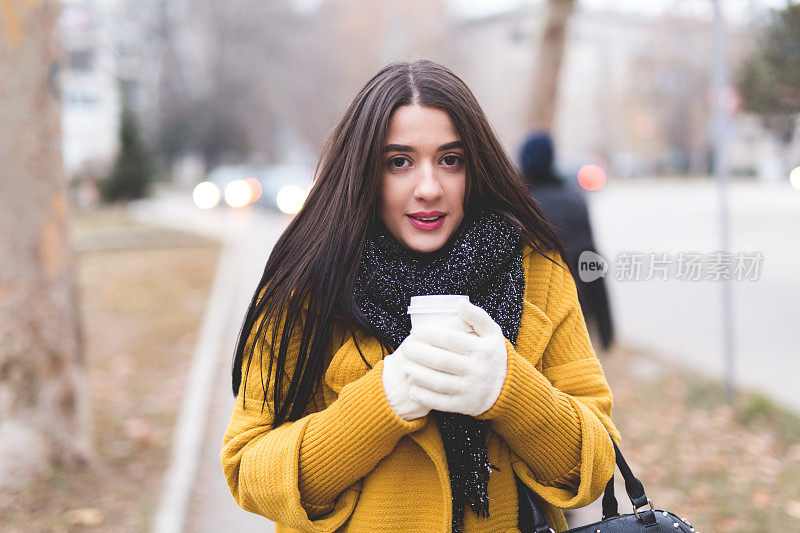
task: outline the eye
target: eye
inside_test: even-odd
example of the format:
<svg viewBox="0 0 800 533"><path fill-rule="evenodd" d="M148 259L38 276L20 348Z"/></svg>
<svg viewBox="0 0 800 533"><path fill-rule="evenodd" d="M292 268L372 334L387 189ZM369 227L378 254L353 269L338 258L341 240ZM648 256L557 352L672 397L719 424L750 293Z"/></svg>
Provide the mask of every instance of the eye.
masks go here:
<svg viewBox="0 0 800 533"><path fill-rule="evenodd" d="M445 166L455 168L459 167L463 162L463 157L458 154L448 154L443 157L441 161L443 162Z"/></svg>
<svg viewBox="0 0 800 533"><path fill-rule="evenodd" d="M411 162L405 157L398 156L392 158L387 162L390 169L400 169L407 168L406 163L410 164Z"/></svg>

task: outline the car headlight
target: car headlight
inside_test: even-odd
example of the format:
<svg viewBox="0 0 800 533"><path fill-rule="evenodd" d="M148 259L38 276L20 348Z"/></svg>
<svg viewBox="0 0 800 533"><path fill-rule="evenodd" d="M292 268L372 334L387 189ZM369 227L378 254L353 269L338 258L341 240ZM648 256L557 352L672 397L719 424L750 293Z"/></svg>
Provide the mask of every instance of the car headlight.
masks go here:
<svg viewBox="0 0 800 533"><path fill-rule="evenodd" d="M219 204L221 197L220 189L217 185L209 181L203 181L194 187L192 195L193 200L196 206L202 209L211 209L215 207Z"/></svg>
<svg viewBox="0 0 800 533"><path fill-rule="evenodd" d="M225 188L224 197L226 204L231 207L238 208L246 206L252 201L253 195L253 191L250 186L245 180L239 179L230 182Z"/></svg>
<svg viewBox="0 0 800 533"><path fill-rule="evenodd" d="M299 212L303 205L307 197L308 191L296 185L284 185L278 192L276 198L276 203L279 210L287 214L295 214Z"/></svg>

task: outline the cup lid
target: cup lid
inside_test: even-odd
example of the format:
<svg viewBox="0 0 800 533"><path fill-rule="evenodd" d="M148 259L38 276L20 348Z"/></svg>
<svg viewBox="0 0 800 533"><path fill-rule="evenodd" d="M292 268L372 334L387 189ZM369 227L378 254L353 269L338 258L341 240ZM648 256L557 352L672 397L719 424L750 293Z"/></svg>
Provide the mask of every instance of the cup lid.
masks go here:
<svg viewBox="0 0 800 533"><path fill-rule="evenodd" d="M456 307L460 301L469 300L468 295L421 295L419 296L412 296L407 310L408 314L417 313L430 313L455 312Z"/></svg>

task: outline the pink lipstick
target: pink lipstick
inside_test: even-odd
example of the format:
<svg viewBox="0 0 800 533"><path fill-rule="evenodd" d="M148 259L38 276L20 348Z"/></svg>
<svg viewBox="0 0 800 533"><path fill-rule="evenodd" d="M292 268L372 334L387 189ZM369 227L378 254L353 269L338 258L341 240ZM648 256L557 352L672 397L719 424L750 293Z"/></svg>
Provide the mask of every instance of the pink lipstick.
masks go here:
<svg viewBox="0 0 800 533"><path fill-rule="evenodd" d="M431 231L440 228L443 224L446 214L439 211L431 211L429 212L417 212L406 215L413 226L418 229L425 231Z"/></svg>

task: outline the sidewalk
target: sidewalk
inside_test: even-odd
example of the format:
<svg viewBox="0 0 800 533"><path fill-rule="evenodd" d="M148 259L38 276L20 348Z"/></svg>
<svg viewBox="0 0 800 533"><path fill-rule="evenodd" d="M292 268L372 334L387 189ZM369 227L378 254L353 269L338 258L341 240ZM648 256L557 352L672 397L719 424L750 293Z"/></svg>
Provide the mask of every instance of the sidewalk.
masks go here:
<svg viewBox="0 0 800 533"><path fill-rule="evenodd" d="M155 199L141 202L132 208L132 215L139 220L191 231L223 241L223 250L202 330L187 388L190 407L185 405L177 424L172 460L166 473L167 482L162 489L162 504L153 529L159 533L239 531L274 531L274 525L264 518L244 511L236 504L229 491L222 473L219 456L222 439L234 403L230 383L230 367L240 326L269 254L289 219L278 213L258 209L201 211L191 204L190 196L169 191Z"/></svg>
<svg viewBox="0 0 800 533"><path fill-rule="evenodd" d="M248 241L238 247L238 256L240 264L239 281L235 296L234 310L226 327L226 348L220 356L216 380L212 392L212 401L204 445L200 459L194 492L189 508L185 531L193 533L217 533L221 531L233 531L244 533L255 531L266 533L274 532L274 524L263 517L246 512L238 506L231 495L223 476L219 456L223 435L227 426L234 404L231 388L231 364L239 329L250 300L259 280L269 252L284 226L278 219L266 225L259 225L264 231L250 231Z"/></svg>

